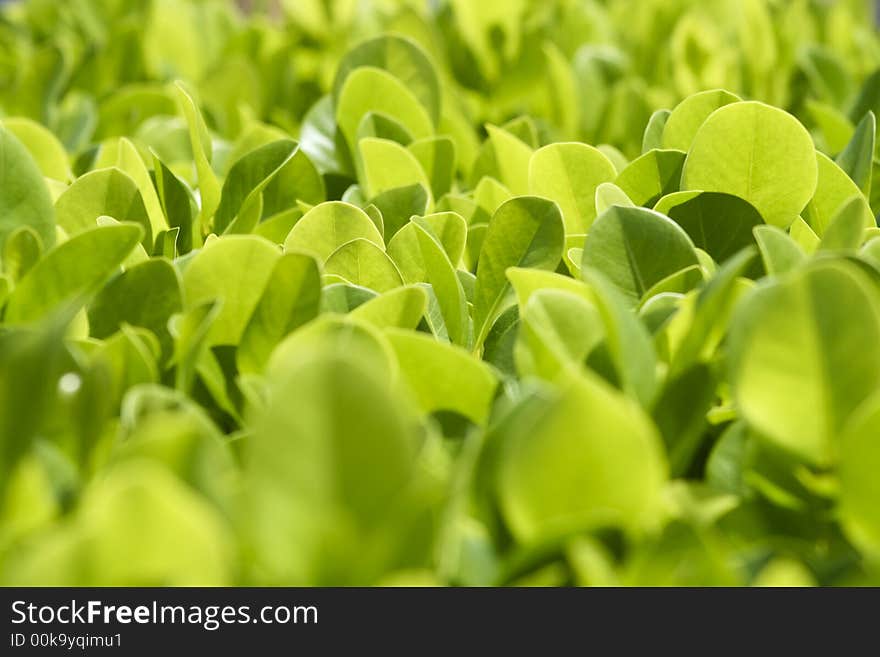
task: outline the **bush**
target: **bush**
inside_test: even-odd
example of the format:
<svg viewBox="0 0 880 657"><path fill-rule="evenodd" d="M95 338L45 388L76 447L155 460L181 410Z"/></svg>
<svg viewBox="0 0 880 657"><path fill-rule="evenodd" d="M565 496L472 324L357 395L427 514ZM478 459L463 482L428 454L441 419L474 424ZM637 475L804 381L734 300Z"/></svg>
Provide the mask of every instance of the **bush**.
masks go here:
<svg viewBox="0 0 880 657"><path fill-rule="evenodd" d="M880 43L866 3L749 0L573 2L283 2L245 16L228 3L187 0L59 2L35 0L4 7L0 27L0 259L0 584L73 585L366 585L399 584L880 585L880 198L876 113L880 108Z"/></svg>

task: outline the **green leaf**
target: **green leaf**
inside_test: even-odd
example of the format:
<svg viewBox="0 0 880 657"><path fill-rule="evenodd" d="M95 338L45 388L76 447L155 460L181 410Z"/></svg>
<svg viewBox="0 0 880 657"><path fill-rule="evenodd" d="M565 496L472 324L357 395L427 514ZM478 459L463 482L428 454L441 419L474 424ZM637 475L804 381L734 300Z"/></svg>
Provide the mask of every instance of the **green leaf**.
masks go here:
<svg viewBox="0 0 880 657"><path fill-rule="evenodd" d="M303 118L300 134L300 147L308 156L322 174L330 173L347 177L353 176L349 150L344 138L336 122L333 101L329 95L324 95L309 110Z"/></svg>
<svg viewBox="0 0 880 657"><path fill-rule="evenodd" d="M438 240L453 267L460 262L464 251L467 234L467 227L463 218L455 212L441 212L419 217L414 217L412 221L399 230L390 241L387 249L388 253L400 270L404 280L408 283L428 282L425 264L418 242L415 227L416 220Z"/></svg>
<svg viewBox="0 0 880 657"><path fill-rule="evenodd" d="M187 300L188 306L182 313L173 316L169 321L168 328L174 340L174 354L170 365L175 365L175 388L185 394L190 393L196 373L197 367L208 344L207 338L222 309L223 301L215 298L210 298L194 304Z"/></svg>
<svg viewBox="0 0 880 657"><path fill-rule="evenodd" d="M547 64L548 85L551 98L552 116L563 133L567 135L577 134L579 127L580 108L578 107L577 86L577 81L569 59L552 40L546 39L542 48Z"/></svg>
<svg viewBox="0 0 880 657"><path fill-rule="evenodd" d="M643 294L639 305L643 307L645 303L655 296L663 294L685 294L700 285L704 282L704 270L702 266L694 264L666 276L653 285Z"/></svg>
<svg viewBox="0 0 880 657"><path fill-rule="evenodd" d="M575 143L555 143L534 151L529 163L529 193L555 200L562 211L566 234L586 233L596 216L595 196L596 189L601 183L614 181L617 173L612 163L598 150L585 144Z"/></svg>
<svg viewBox="0 0 880 657"><path fill-rule="evenodd" d="M865 227L863 208L865 202L861 196L856 196L843 204L829 223L818 247L818 251L854 250L861 246Z"/></svg>
<svg viewBox="0 0 880 657"><path fill-rule="evenodd" d="M563 262L570 275L580 280L580 273L583 250L583 247L569 247L564 249L563 258ZM579 242L585 241L586 235L575 236ZM567 244L570 243L567 237Z"/></svg>
<svg viewBox="0 0 880 657"><path fill-rule="evenodd" d="M133 135L138 127L144 123L163 121L178 111L172 91L163 85L155 84L135 84L127 85L113 92L99 104L97 115L97 136ZM186 130L184 125L183 134L186 139ZM85 117L76 117L81 120Z"/></svg>
<svg viewBox="0 0 880 657"><path fill-rule="evenodd" d="M143 231L138 225L122 224L117 226L97 227L83 232L49 251L21 280L10 295L5 312L5 321L9 323L27 322L43 318L64 303L84 303L87 297L95 292L115 272L141 239Z"/></svg>
<svg viewBox="0 0 880 657"><path fill-rule="evenodd" d="M787 588L800 587L813 587L817 585L816 580L809 569L799 562L792 559L776 558L763 568L751 585L757 587L783 587Z"/></svg>
<svg viewBox="0 0 880 657"><path fill-rule="evenodd" d="M319 314L321 299L321 283L319 265L310 255L289 252L277 259L261 297L243 333L236 354L238 367L241 372L260 372L267 361L274 347L287 335Z"/></svg>
<svg viewBox="0 0 880 657"><path fill-rule="evenodd" d="M880 239L876 237L866 242L859 252L859 257L873 265L880 270Z"/></svg>
<svg viewBox="0 0 880 657"><path fill-rule="evenodd" d="M674 193L661 199L653 209L668 216L684 229L696 247L703 249L717 262L723 262L743 248L754 244L753 227L764 224L760 213L746 201L735 196L723 193L690 191Z"/></svg>
<svg viewBox="0 0 880 657"><path fill-rule="evenodd" d="M378 207L373 204L369 204L364 209L364 210L373 222L383 239L384 241L384 218L381 211Z"/></svg>
<svg viewBox="0 0 880 657"><path fill-rule="evenodd" d="M427 294L423 288L411 285L399 287L379 295L367 301L350 312L351 317L365 321L380 329L391 328L398 328L415 330L422 319L427 307Z"/></svg>
<svg viewBox="0 0 880 657"><path fill-rule="evenodd" d="M397 329L388 329L385 333L397 357L402 377L423 412L454 411L481 425L486 423L497 384L497 379L488 366L460 348L440 342L424 334Z"/></svg>
<svg viewBox="0 0 880 657"><path fill-rule="evenodd" d="M381 113L369 111L363 116L358 126L356 137L358 143L365 138L379 138L393 141L404 146L412 142L412 137L405 127L395 120Z"/></svg>
<svg viewBox="0 0 880 657"><path fill-rule="evenodd" d="M135 182L141 197L150 223L150 234L155 236L169 227L160 204L152 179L144 161L133 143L125 138L120 138L118 145L118 151L115 165ZM113 217L120 221L124 219Z"/></svg>
<svg viewBox="0 0 880 657"><path fill-rule="evenodd" d="M818 171L818 184L812 199L805 209L804 218L816 234L821 237L832 219L843 204L849 201L853 196L861 197L862 214L865 227L876 225L873 215L867 201L851 178L832 160L821 153L817 153Z"/></svg>
<svg viewBox="0 0 880 657"><path fill-rule="evenodd" d="M657 400L653 414L657 426L664 440L669 457L671 476L678 477L686 475L703 440L706 426L706 414L715 400L715 385L710 369L705 364L696 364L667 381Z"/></svg>
<svg viewBox="0 0 880 657"><path fill-rule="evenodd" d="M789 235L799 246L806 254L813 254L819 246L821 240L806 221L799 217L791 224L789 231Z"/></svg>
<svg viewBox="0 0 880 657"><path fill-rule="evenodd" d="M437 137L425 138L409 143L407 148L417 159L430 182L429 188L435 198L439 198L452 190L457 165L455 144L452 139L446 136Z"/></svg>
<svg viewBox="0 0 880 657"><path fill-rule="evenodd" d="M186 308L190 309L216 299L222 300L222 306L207 338L207 345L238 345L281 254L277 247L266 240L255 236L232 235L211 242L198 252L183 272L183 286Z"/></svg>
<svg viewBox="0 0 880 657"><path fill-rule="evenodd" d="M454 268L460 263L464 254L468 230L466 222L459 214L449 211L428 214L418 218L418 222L424 227L429 229L439 242L449 259Z"/></svg>
<svg viewBox="0 0 880 657"><path fill-rule="evenodd" d="M13 281L18 281L37 263L43 253L43 246L41 238L35 230L29 226L23 225L10 232L3 246L1 261L6 275Z"/></svg>
<svg viewBox="0 0 880 657"><path fill-rule="evenodd" d="M564 386L548 392L548 399L539 415L510 428L502 453L497 487L502 513L513 534L520 542L529 543L592 528L615 527L634 530L648 523L658 504L660 490L666 480L666 466L660 438L650 420L632 401L618 394L591 374L571 375Z"/></svg>
<svg viewBox="0 0 880 657"><path fill-rule="evenodd" d="M809 98L805 105L809 115L817 125L820 133L816 139L824 145L822 150L832 153L839 153L845 148L854 133L853 124L849 121L844 113L837 109L824 103L819 102Z"/></svg>
<svg viewBox="0 0 880 657"><path fill-rule="evenodd" d="M765 269L769 275L778 275L783 274L793 269L805 259L805 254L799 245L782 230L774 226L763 225L754 227L753 232L760 250Z"/></svg>
<svg viewBox="0 0 880 657"><path fill-rule="evenodd" d="M179 229L176 245L179 253L188 253L202 243L198 225L194 224L197 212L191 192L184 182L173 173L167 166L154 156L155 183L157 193L162 210L170 227Z"/></svg>
<svg viewBox="0 0 880 657"><path fill-rule="evenodd" d="M417 184L421 184L427 189L431 188L427 176L413 153L395 142L383 139L365 138L359 141L358 146L363 162L364 173L363 186L368 197L372 198L391 189Z"/></svg>
<svg viewBox="0 0 880 657"><path fill-rule="evenodd" d="M238 466L231 451L229 442L225 441L220 430L197 403L180 392L164 386L154 385L138 385L127 391L120 408L120 441L114 453L114 462L148 459L166 466L192 488L223 508L232 501L230 483L239 481Z"/></svg>
<svg viewBox="0 0 880 657"><path fill-rule="evenodd" d="M876 110L880 104L880 70L876 70L867 76L863 83L858 95L850 107L849 114L850 119L854 122L863 117L867 112Z"/></svg>
<svg viewBox="0 0 880 657"><path fill-rule="evenodd" d="M213 152L211 139L199 109L192 97L187 91L181 82L175 82L175 89L178 103L182 110L188 126L190 144L198 180L198 188L201 198L199 217L199 222L202 227L208 227L220 201L221 193L221 186L211 166Z"/></svg>
<svg viewBox="0 0 880 657"><path fill-rule="evenodd" d="M836 158L836 162L849 176L866 197L870 197L872 176L871 178L877 128L875 114L869 110L856 127L853 136L845 148Z"/></svg>
<svg viewBox="0 0 880 657"><path fill-rule="evenodd" d="M140 330L123 324L119 331L109 336L93 354L92 377L86 377L86 387L89 380L98 380L101 384L101 392L99 404L106 403L113 407L118 406L128 390L135 386L156 383L159 377L157 363L159 348L154 334L144 330ZM105 368L109 369L110 386L105 385L107 372ZM99 378L94 375L98 372L105 375Z"/></svg>
<svg viewBox="0 0 880 657"><path fill-rule="evenodd" d="M428 561L432 527L421 522L430 504L422 485L426 478L419 466L419 450L424 440L410 414L391 393L380 372L342 351L335 353L321 350L294 364L272 382L270 393L273 399L296 399L295 404L273 403L254 417L255 431L246 444L246 533L254 547L259 581L296 584L373 584L384 572Z"/></svg>
<svg viewBox="0 0 880 657"><path fill-rule="evenodd" d="M758 287L735 314L731 331L731 379L737 407L747 422L769 440L812 464L825 465L835 460L838 448L836 437L852 412L880 383L880 307L873 286L861 271L844 261L821 261ZM852 359L853 345L859 345L859 357Z"/></svg>
<svg viewBox="0 0 880 657"><path fill-rule="evenodd" d="M480 180L473 192L473 198L481 209L491 216L502 203L510 199L513 195L507 188L494 178L490 176L483 176Z"/></svg>
<svg viewBox="0 0 880 657"><path fill-rule="evenodd" d="M22 144L8 128L0 127L0 157L4 165L0 168L0 246L2 246L9 234L20 226L29 226L35 230L47 247L52 246L55 241L55 219L50 195L37 164Z"/></svg>
<svg viewBox="0 0 880 657"><path fill-rule="evenodd" d="M429 224L423 225L421 221L416 221L413 225L427 280L432 286L441 310L448 337L453 343L466 347L470 345L470 328L466 297L462 285L450 260L438 241L433 235Z"/></svg>
<svg viewBox="0 0 880 657"><path fill-rule="evenodd" d="M731 565L732 550L712 532L693 521L673 520L652 539L643 542L633 555L621 577L622 585L629 586L657 587L662 586L695 586L699 584L717 586L742 586L742 575Z"/></svg>
<svg viewBox="0 0 880 657"><path fill-rule="evenodd" d="M497 165L499 181L515 195L529 194L529 173L530 161L533 154L532 148L520 139L502 128L489 124L486 128Z"/></svg>
<svg viewBox="0 0 880 657"><path fill-rule="evenodd" d="M697 292L687 330L671 356L670 374L679 375L699 361L709 362L727 330L731 314L739 298L738 282L740 277L747 271L755 257L755 248L747 247L724 263L713 277Z"/></svg>
<svg viewBox="0 0 880 657"><path fill-rule="evenodd" d="M521 115L512 119L500 126L500 128L514 137L526 144L529 148L534 149L538 147L538 131L534 121L529 115Z"/></svg>
<svg viewBox="0 0 880 657"><path fill-rule="evenodd" d="M595 302L596 296L589 286L582 281L555 272L543 270L513 267L508 269L506 273L517 297L517 302L521 309L524 309L532 295L543 289L551 289L566 292L577 296L591 304Z"/></svg>
<svg viewBox="0 0 880 657"><path fill-rule="evenodd" d="M619 172L626 168L631 161L618 149L608 144L598 144L597 149L611 161L617 171Z"/></svg>
<svg viewBox="0 0 880 657"><path fill-rule="evenodd" d="M67 182L72 176L68 155L63 145L51 131L36 122L24 117L12 117L3 119L2 123L4 128L14 135L30 154L44 176L58 181Z"/></svg>
<svg viewBox="0 0 880 657"><path fill-rule="evenodd" d="M822 46L812 45L807 47L800 53L799 62L811 86L819 97L838 107L842 106L849 100L853 90L853 81L844 61L831 50Z"/></svg>
<svg viewBox="0 0 880 657"><path fill-rule="evenodd" d="M231 166L252 152L275 141L290 139L286 133L277 127L255 121L249 124L232 144L221 144L224 149L215 166L228 176Z"/></svg>
<svg viewBox="0 0 880 657"><path fill-rule="evenodd" d="M397 268L385 252L372 241L362 238L357 238L343 244L328 257L324 268L325 274L335 274L354 284L369 288L381 293L402 285L403 281Z"/></svg>
<svg viewBox="0 0 880 657"><path fill-rule="evenodd" d="M477 157L480 147L478 134L460 105L447 102L441 107L441 119L438 128L438 133L452 139L455 145L456 165L456 172L463 172L468 165Z"/></svg>
<svg viewBox="0 0 880 657"><path fill-rule="evenodd" d="M138 244L122 264L123 269L136 265L149 259L150 255L142 244ZM121 222L109 216L99 216L96 222L97 226L102 227L119 225Z"/></svg>
<svg viewBox="0 0 880 657"><path fill-rule="evenodd" d="M344 85L352 73L363 67L373 67L385 70L403 83L426 109L433 123L439 122L441 100L439 80L432 64L425 52L417 43L399 35L384 35L363 42L348 52L339 63L333 83L333 99L338 104L343 93Z"/></svg>
<svg viewBox="0 0 880 657"><path fill-rule="evenodd" d="M667 122L672 112L667 109L659 109L654 112L648 122L643 135L641 152L646 153L651 150L662 148L663 133Z"/></svg>
<svg viewBox="0 0 880 657"><path fill-rule="evenodd" d="M470 271L476 270L479 257L488 229L488 222L482 223L471 224L468 229L465 256L465 266Z"/></svg>
<svg viewBox="0 0 880 657"><path fill-rule="evenodd" d="M272 353L265 369L266 375L270 381L281 381L304 362L328 355L345 355L348 360L365 366L386 384L395 380L397 369L393 351L384 334L367 322L335 314L325 314L304 325L283 339ZM358 306L379 295L360 287L369 294L359 302ZM328 298L327 287L323 297Z"/></svg>
<svg viewBox="0 0 880 657"><path fill-rule="evenodd" d="M390 240L402 226L406 224L412 216L422 216L428 213L431 200L429 190L421 183L407 186L391 189L371 199L371 204L377 208L383 217L385 239Z"/></svg>
<svg viewBox="0 0 880 657"><path fill-rule="evenodd" d="M83 493L81 504L67 526L60 526L16 567L17 582L44 585L50 582L69 585L119 586L123 584L154 585L159 582L182 586L197 584L224 585L231 582L233 541L225 520L217 509L159 464L143 459L110 467L103 477L96 478Z"/></svg>
<svg viewBox="0 0 880 657"><path fill-rule="evenodd" d="M595 196L595 210L597 215L603 213L613 206L630 207L637 207L623 190L615 184L610 182L600 183L596 189Z"/></svg>
<svg viewBox="0 0 880 657"><path fill-rule="evenodd" d="M687 152L691 148L695 135L709 116L719 108L741 100L738 96L722 89L715 89L694 94L684 99L674 108L665 125L662 136L662 147L666 149L674 149Z"/></svg>
<svg viewBox="0 0 880 657"><path fill-rule="evenodd" d="M699 264L689 236L676 224L662 214L643 208L629 208L613 206L596 219L584 244L582 268L592 267L601 272L635 305L648 289L664 278L687 267Z"/></svg>
<svg viewBox="0 0 880 657"><path fill-rule="evenodd" d="M751 446L749 431L745 423L741 419L729 424L721 435L709 455L706 465L706 479L708 484L719 491L740 495L748 489L743 480L743 472L747 464L746 453Z"/></svg>
<svg viewBox="0 0 880 657"><path fill-rule="evenodd" d="M679 184L685 159L685 153L675 150L652 150L639 157L621 171L614 182L635 205L650 207L654 205L659 198L679 190Z"/></svg>
<svg viewBox="0 0 880 657"><path fill-rule="evenodd" d="M263 206L262 222L280 213L289 211L300 202L316 205L326 200L326 187L324 181L312 160L300 146L272 177L262 192Z"/></svg>
<svg viewBox="0 0 880 657"><path fill-rule="evenodd" d="M71 314L62 314L51 318L35 330L6 330L0 333L0 475L4 484L0 487L5 489L14 466L32 447L35 436L50 417L55 408L58 380L63 370L63 334Z"/></svg>
<svg viewBox="0 0 880 657"><path fill-rule="evenodd" d="M405 86L400 80L383 70L368 66L355 69L346 79L338 94L335 114L338 125L349 145L353 147L357 142L357 131L363 116L369 112L381 113L400 123L416 140L432 136L434 129L428 110L422 105L412 91Z"/></svg>
<svg viewBox="0 0 880 657"><path fill-rule="evenodd" d="M605 345L612 361L620 388L631 397L637 400L645 407L649 407L653 401L656 390L656 357L649 333L638 317L633 314L623 294L601 273L591 268L584 268L580 274L592 291L595 304L599 311L605 325Z"/></svg>
<svg viewBox="0 0 880 657"><path fill-rule="evenodd" d="M104 286L88 308L90 332L93 337L104 339L117 332L125 324L151 330L159 340L165 357L171 356L172 340L167 328L170 317L182 310L181 278L170 262L163 258L152 258L130 268Z"/></svg>
<svg viewBox="0 0 880 657"><path fill-rule="evenodd" d="M437 212L446 211L452 211L464 218L468 226L481 223L486 224L491 216L491 214L480 208L478 202L470 197L457 194L448 194L438 200L437 207Z"/></svg>
<svg viewBox="0 0 880 657"><path fill-rule="evenodd" d="M504 377L513 377L517 376L514 354L519 325L519 314L517 306L510 306L497 319L484 342L482 358L485 362L491 365Z"/></svg>
<svg viewBox="0 0 880 657"><path fill-rule="evenodd" d="M421 585L859 585L880 583L874 416L880 393L880 160L875 123L880 104L880 44L872 9L862 0L602 1L186 0L28 0L0 10L0 316L0 584Z"/></svg>
<svg viewBox="0 0 880 657"><path fill-rule="evenodd" d="M880 480L877 476L877 469L880 465L880 447L877 442L877 437L880 433L880 397L875 393L863 405L847 425L840 438L840 461L839 466L840 488L840 504L839 511L843 528L855 545L876 558L880 555L880 511L876 503L880 490Z"/></svg>
<svg viewBox="0 0 880 657"><path fill-rule="evenodd" d="M795 118L783 111L758 102L744 102L726 105L712 113L695 135L682 175L682 188L731 193L747 201L759 211L766 222L784 228L789 226L812 198L817 182L816 154L809 134Z"/></svg>
<svg viewBox="0 0 880 657"><path fill-rule="evenodd" d="M508 284L505 273L509 267L526 267L538 269L554 269L560 260L564 241L564 230L561 214L556 204L543 198L526 196L513 198L501 205L492 217L480 253L476 275L473 315L477 349L481 346L494 320L500 312L508 289Z"/></svg>
<svg viewBox="0 0 880 657"><path fill-rule="evenodd" d="M486 129L490 137L484 140L475 157L469 164L468 179L471 187L476 187L483 178L491 178L505 183L498 183L504 190L511 186L506 178L513 174L517 178L528 175L528 158L532 155L525 152L537 148L538 137L534 122L526 116L520 116L506 123L499 128L494 127L490 133L488 123ZM501 157L514 157L515 166L511 166L501 160ZM496 140L501 148L502 154L495 149ZM496 133L497 139L492 140L492 132Z"/></svg>
<svg viewBox="0 0 880 657"><path fill-rule="evenodd" d="M572 366L576 367L584 362L587 356L604 338L604 325L596 307L580 295L559 289L537 289L521 309L514 355L517 370L521 376L537 376L553 382L563 371Z"/></svg>
<svg viewBox="0 0 880 657"><path fill-rule="evenodd" d="M293 157L299 148L296 141L285 139L269 143L248 153L233 164L224 183L221 194L221 198L214 217L214 231L220 233L250 233L259 221L262 209L262 191L271 183L273 179Z"/></svg>
<svg viewBox="0 0 880 657"><path fill-rule="evenodd" d="M151 253L153 240L151 223L137 185L128 175L118 168L112 167L90 172L80 177L59 197L55 205L55 211L58 223L68 234L73 235L93 228L97 225L96 220L101 216L108 216L120 222L130 222L140 224L144 230L143 246Z"/></svg>
<svg viewBox="0 0 880 657"><path fill-rule="evenodd" d="M0 311L2 309L14 284L13 283L11 277L5 274L0 274Z"/></svg>
<svg viewBox="0 0 880 657"><path fill-rule="evenodd" d="M284 248L288 251L297 250L315 254L322 263L338 248L349 241L360 238L368 240L380 247L384 246L382 236L368 215L362 210L353 205L337 201L331 201L317 205L306 213L294 226L284 241Z"/></svg>

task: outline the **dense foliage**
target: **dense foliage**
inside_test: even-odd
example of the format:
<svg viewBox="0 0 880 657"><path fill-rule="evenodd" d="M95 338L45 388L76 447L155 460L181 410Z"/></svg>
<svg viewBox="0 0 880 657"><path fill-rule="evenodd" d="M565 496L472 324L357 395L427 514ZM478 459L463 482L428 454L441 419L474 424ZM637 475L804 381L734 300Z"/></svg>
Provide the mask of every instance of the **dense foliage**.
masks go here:
<svg viewBox="0 0 880 657"><path fill-rule="evenodd" d="M880 191L876 115L880 110L880 44L868 3L818 0L292 1L267 4L244 16L231 3L190 0L32 0L3 7L0 36L0 584L163 585L218 584L537 584L622 585L879 584L880 576Z"/></svg>

